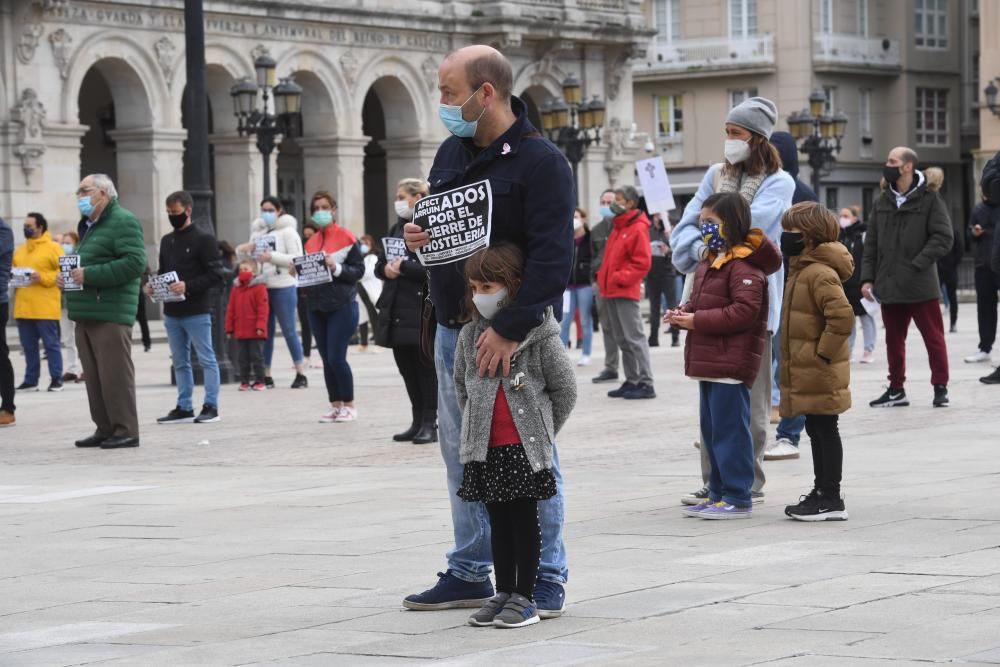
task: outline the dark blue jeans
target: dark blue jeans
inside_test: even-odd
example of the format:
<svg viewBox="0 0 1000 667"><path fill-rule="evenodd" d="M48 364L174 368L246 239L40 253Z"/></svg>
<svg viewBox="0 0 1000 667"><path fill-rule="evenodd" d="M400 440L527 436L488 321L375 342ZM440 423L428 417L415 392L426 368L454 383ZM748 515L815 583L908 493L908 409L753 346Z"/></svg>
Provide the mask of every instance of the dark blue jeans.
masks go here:
<svg viewBox="0 0 1000 667"><path fill-rule="evenodd" d="M711 469L708 483L710 499L717 500L721 499L730 504L742 507L752 506L751 490L754 480L754 457L753 442L750 430L750 389L745 385L700 381L700 419L704 445L711 464Z"/></svg>
<svg viewBox="0 0 1000 667"><path fill-rule="evenodd" d="M15 391L14 372L9 357L9 349L6 338L6 327L9 310L9 302L1 302L0 307L0 409L14 414L15 408L14 401Z"/></svg>
<svg viewBox="0 0 1000 667"><path fill-rule="evenodd" d="M269 310L267 338L264 351L265 367L271 370L272 364L276 331L276 323L280 324L283 335L294 364L298 365L303 363L304 358L301 341L298 334L296 325L297 303L297 287L291 286L286 288L268 289Z"/></svg>
<svg viewBox="0 0 1000 667"><path fill-rule="evenodd" d="M776 432L777 438L783 438L788 439L791 443L797 447L806 424L806 417L803 415L793 417L782 417L777 427Z"/></svg>
<svg viewBox="0 0 1000 667"><path fill-rule="evenodd" d="M40 377L40 355L39 340L41 340L47 355L48 368L51 380L57 382L61 381L63 372L58 320L17 319L17 323L20 341L25 355L26 367L24 382L29 385L37 385Z"/></svg>
<svg viewBox="0 0 1000 667"><path fill-rule="evenodd" d="M330 312L310 311L309 315L311 327L323 362L325 379L329 402L350 402L354 400L353 374L347 359L347 351L350 339L358 327L359 311L357 302L353 300Z"/></svg>

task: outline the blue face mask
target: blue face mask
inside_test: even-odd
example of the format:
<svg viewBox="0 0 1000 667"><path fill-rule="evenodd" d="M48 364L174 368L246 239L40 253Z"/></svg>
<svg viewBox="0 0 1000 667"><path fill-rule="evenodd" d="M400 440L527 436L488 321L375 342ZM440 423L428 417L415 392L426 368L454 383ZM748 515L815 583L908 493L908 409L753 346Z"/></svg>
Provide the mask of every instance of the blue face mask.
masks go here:
<svg viewBox="0 0 1000 667"><path fill-rule="evenodd" d="M311 217L312 221L321 227L326 227L333 222L333 215L331 211L319 210L313 213Z"/></svg>
<svg viewBox="0 0 1000 667"><path fill-rule="evenodd" d="M78 197L78 209L81 214L89 218L94 209L94 205L90 196Z"/></svg>
<svg viewBox="0 0 1000 667"><path fill-rule="evenodd" d="M277 221L277 213L273 211L261 211L261 219L265 224L266 226L271 227L275 226Z"/></svg>
<svg viewBox="0 0 1000 667"><path fill-rule="evenodd" d="M363 255L367 255L370 251L370 246L367 244L364 243L360 244L360 250Z"/></svg>
<svg viewBox="0 0 1000 667"><path fill-rule="evenodd" d="M461 138L471 138L475 136L479 121L485 112L485 106L476 121L467 121L463 118L462 111L464 107L475 95L479 90L478 88L461 106L440 104L439 109L439 116L446 129L454 135Z"/></svg>
<svg viewBox="0 0 1000 667"><path fill-rule="evenodd" d="M703 241L709 249L716 252L720 252L725 249L726 243L721 234L719 224L712 222L700 222L699 227Z"/></svg>
<svg viewBox="0 0 1000 667"><path fill-rule="evenodd" d="M611 206L601 206L599 210L599 214L600 214L602 218L610 218L614 217L614 215L610 207Z"/></svg>
<svg viewBox="0 0 1000 667"><path fill-rule="evenodd" d="M61 245L64 251L64 254L72 254L74 250L74 245L65 243Z"/></svg>

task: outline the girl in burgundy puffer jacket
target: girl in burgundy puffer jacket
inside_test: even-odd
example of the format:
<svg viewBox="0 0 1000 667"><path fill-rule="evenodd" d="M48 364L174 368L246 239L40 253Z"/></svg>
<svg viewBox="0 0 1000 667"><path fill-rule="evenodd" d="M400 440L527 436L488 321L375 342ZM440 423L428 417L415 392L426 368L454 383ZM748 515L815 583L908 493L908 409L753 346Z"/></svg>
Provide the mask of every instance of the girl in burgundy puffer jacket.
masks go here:
<svg viewBox="0 0 1000 667"><path fill-rule="evenodd" d="M744 199L737 193L718 193L706 199L701 210L700 225L707 252L697 269L691 299L677 310L666 313L665 322L688 330L685 353L685 374L699 382L701 425L704 445L710 459L709 501L683 510L684 515L710 519L750 518L751 514L751 488L754 477L753 445L750 430L750 389L760 368L768 315L767 276L781 268L781 254L759 229L750 229L751 211Z"/></svg>

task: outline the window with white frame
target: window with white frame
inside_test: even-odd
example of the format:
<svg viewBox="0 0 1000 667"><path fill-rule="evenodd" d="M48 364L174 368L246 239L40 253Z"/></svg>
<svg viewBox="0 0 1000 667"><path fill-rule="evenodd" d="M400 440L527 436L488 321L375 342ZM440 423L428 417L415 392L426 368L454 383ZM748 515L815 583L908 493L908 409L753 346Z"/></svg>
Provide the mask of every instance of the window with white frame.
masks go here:
<svg viewBox="0 0 1000 667"><path fill-rule="evenodd" d="M861 37L869 37L868 9L868 0L856 0L857 28L857 34Z"/></svg>
<svg viewBox="0 0 1000 667"><path fill-rule="evenodd" d="M730 0L730 36L734 38L745 38L757 34L757 0Z"/></svg>
<svg viewBox="0 0 1000 667"><path fill-rule="evenodd" d="M820 33L828 35L834 33L833 24L833 0L820 0Z"/></svg>
<svg viewBox="0 0 1000 667"><path fill-rule="evenodd" d="M859 135L862 137L872 137L871 116L871 111L872 89L859 89Z"/></svg>
<svg viewBox="0 0 1000 667"><path fill-rule="evenodd" d="M683 131L683 97L680 95L654 96L656 124L657 122L657 134L660 139L681 139Z"/></svg>
<svg viewBox="0 0 1000 667"><path fill-rule="evenodd" d="M948 0L914 0L915 13L914 24L915 45L922 48L937 49L948 49Z"/></svg>
<svg viewBox="0 0 1000 667"><path fill-rule="evenodd" d="M730 108L733 108L749 98L757 96L757 88L750 88L748 89L733 89L729 91L730 103Z"/></svg>
<svg viewBox="0 0 1000 667"><path fill-rule="evenodd" d="M949 141L947 103L948 89L916 88L916 141L917 145L934 146L947 146Z"/></svg>
<svg viewBox="0 0 1000 667"><path fill-rule="evenodd" d="M680 8L681 0L654 0L654 23L657 30L656 42L663 44L671 44L680 38Z"/></svg>
<svg viewBox="0 0 1000 667"><path fill-rule="evenodd" d="M830 86L824 86L823 90L825 94L824 114L832 116L836 108L835 99L836 87Z"/></svg>

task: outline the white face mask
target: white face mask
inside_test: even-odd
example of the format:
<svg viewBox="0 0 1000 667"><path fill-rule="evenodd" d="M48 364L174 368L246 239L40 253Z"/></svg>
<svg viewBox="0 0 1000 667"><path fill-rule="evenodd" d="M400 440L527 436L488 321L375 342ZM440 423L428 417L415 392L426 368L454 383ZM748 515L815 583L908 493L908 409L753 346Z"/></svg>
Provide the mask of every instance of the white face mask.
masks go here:
<svg viewBox="0 0 1000 667"><path fill-rule="evenodd" d="M501 308L503 303L506 299L508 293L506 288L502 288L493 294L474 294L472 298L474 305L484 319L488 320L492 320Z"/></svg>
<svg viewBox="0 0 1000 667"><path fill-rule="evenodd" d="M584 223L583 219L582 219L578 217L574 217L574 230L578 230L582 228Z"/></svg>
<svg viewBox="0 0 1000 667"><path fill-rule="evenodd" d="M396 215L401 218L408 220L412 220L414 211L413 209L406 200L396 200L394 203Z"/></svg>
<svg viewBox="0 0 1000 667"><path fill-rule="evenodd" d="M744 161L750 156L751 150L749 143L743 140L733 139L731 140L726 140L724 146L724 157L733 165L738 164Z"/></svg>
<svg viewBox="0 0 1000 667"><path fill-rule="evenodd" d="M849 217L840 217L839 220L840 228L845 229L853 225L853 220Z"/></svg>

